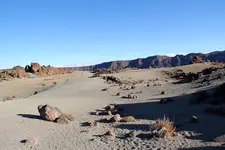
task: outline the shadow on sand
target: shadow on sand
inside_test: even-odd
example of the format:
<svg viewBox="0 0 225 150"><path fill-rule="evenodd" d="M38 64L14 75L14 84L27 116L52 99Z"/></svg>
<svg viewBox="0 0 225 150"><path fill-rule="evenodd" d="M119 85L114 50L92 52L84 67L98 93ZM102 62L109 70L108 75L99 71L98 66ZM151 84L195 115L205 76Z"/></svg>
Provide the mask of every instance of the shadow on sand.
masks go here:
<svg viewBox="0 0 225 150"><path fill-rule="evenodd" d="M205 147L191 148L181 148L178 150L224 150L225 148L225 147L215 147L217 146L213 147L209 146L210 147Z"/></svg>
<svg viewBox="0 0 225 150"><path fill-rule="evenodd" d="M185 94L187 95L182 95L174 97L168 97L175 101L165 104L160 104L157 100L161 99L155 99L151 102L145 102L125 104L119 104L119 108L122 108L128 114L135 117L136 119L155 120L159 118L163 118L163 116L169 117L171 121L173 121L177 127L178 125L177 131L188 131L193 132L200 133L200 135L192 137L188 137L188 138L201 140L206 141L212 141L216 137L221 135L225 133L224 128L225 124L225 120L223 117L215 115L204 113L205 109L211 105L209 104L190 104L189 100L193 96L190 94ZM117 128L128 129L145 130L148 128L147 125L131 124L124 124L117 126ZM200 123L188 123L188 121L191 116L196 116L200 118Z"/></svg>
<svg viewBox="0 0 225 150"><path fill-rule="evenodd" d="M24 118L35 119L42 120L41 116L29 114L18 114L16 115L20 116Z"/></svg>

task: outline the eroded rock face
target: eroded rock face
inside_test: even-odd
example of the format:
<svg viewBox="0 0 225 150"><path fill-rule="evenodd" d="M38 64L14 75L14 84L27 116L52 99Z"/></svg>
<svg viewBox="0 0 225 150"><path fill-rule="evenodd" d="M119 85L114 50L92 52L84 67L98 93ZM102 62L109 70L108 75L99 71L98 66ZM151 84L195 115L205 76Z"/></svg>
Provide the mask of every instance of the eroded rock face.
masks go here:
<svg viewBox="0 0 225 150"><path fill-rule="evenodd" d="M5 70L1 72L0 73L0 79L7 80L5 79L18 78L27 77L27 75L24 68L20 66L16 66L11 69Z"/></svg>
<svg viewBox="0 0 225 150"><path fill-rule="evenodd" d="M199 63L203 63L203 61L201 57L196 55L196 56L193 57L191 61L191 64Z"/></svg>
<svg viewBox="0 0 225 150"><path fill-rule="evenodd" d="M69 68L57 68L50 66L42 66L38 63L31 63L30 67L29 65L26 65L25 70L28 73L33 73L39 76L49 76L63 74L68 74L73 72L73 69Z"/></svg>
<svg viewBox="0 0 225 150"><path fill-rule="evenodd" d="M33 73L37 73L39 70L40 68L41 70L41 65L40 64L35 62L36 63L31 63L30 71Z"/></svg>

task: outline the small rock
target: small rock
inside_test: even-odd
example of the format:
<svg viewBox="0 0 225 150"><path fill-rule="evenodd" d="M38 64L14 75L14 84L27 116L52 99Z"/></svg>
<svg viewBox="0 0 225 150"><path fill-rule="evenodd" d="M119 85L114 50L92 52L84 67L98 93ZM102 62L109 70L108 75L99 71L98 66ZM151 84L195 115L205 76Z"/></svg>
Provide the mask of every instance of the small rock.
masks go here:
<svg viewBox="0 0 225 150"><path fill-rule="evenodd" d="M107 91L109 89L105 88L103 89L101 90L103 91Z"/></svg>
<svg viewBox="0 0 225 150"><path fill-rule="evenodd" d="M192 137L191 133L187 131L184 131L180 133L182 134L182 135L186 137Z"/></svg>
<svg viewBox="0 0 225 150"><path fill-rule="evenodd" d="M111 128L108 130L109 131L104 134L105 135L114 136L115 137L116 136L115 131L113 128Z"/></svg>
<svg viewBox="0 0 225 150"><path fill-rule="evenodd" d="M160 104L167 104L168 103L167 99L161 99L160 102Z"/></svg>
<svg viewBox="0 0 225 150"><path fill-rule="evenodd" d="M165 93L165 91L163 91L162 90L161 95L164 95Z"/></svg>
<svg viewBox="0 0 225 150"><path fill-rule="evenodd" d="M199 118L195 116L193 116L190 118L190 122L193 123L199 123Z"/></svg>
<svg viewBox="0 0 225 150"><path fill-rule="evenodd" d="M111 122L120 122L122 118L121 118L119 114L117 114L111 118L110 121Z"/></svg>
<svg viewBox="0 0 225 150"><path fill-rule="evenodd" d="M89 126L92 127L94 127L98 125L97 123L98 122L93 119L92 118L89 122Z"/></svg>
<svg viewBox="0 0 225 150"><path fill-rule="evenodd" d="M36 91L35 90L34 95L38 94L38 91Z"/></svg>
<svg viewBox="0 0 225 150"><path fill-rule="evenodd" d="M119 91L116 95L116 96L120 96L120 92Z"/></svg>
<svg viewBox="0 0 225 150"><path fill-rule="evenodd" d="M111 104L105 107L106 112L107 111L111 111L112 112L116 110L115 108L115 104Z"/></svg>
<svg viewBox="0 0 225 150"><path fill-rule="evenodd" d="M132 84L131 89L135 89L136 88L134 84L133 86Z"/></svg>
<svg viewBox="0 0 225 150"><path fill-rule="evenodd" d="M30 138L20 141L20 142L25 144L32 145L34 146L38 144L38 138L34 137L28 137Z"/></svg>
<svg viewBox="0 0 225 150"><path fill-rule="evenodd" d="M136 119L132 116L126 116L128 117L123 117L121 120L121 122L136 122Z"/></svg>
<svg viewBox="0 0 225 150"><path fill-rule="evenodd" d="M60 116L60 117L55 120L55 122L62 124L68 124L70 122L68 118L67 118L63 115Z"/></svg>
<svg viewBox="0 0 225 150"><path fill-rule="evenodd" d="M139 132L134 130L135 131L132 131L126 134L126 136L131 137L136 137L140 134L141 134L140 130Z"/></svg>

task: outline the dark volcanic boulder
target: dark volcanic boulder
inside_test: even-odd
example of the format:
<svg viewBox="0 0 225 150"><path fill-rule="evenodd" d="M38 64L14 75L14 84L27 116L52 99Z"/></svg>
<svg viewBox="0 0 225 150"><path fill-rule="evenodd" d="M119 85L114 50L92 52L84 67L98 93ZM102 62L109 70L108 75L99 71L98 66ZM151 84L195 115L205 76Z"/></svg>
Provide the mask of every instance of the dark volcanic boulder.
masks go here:
<svg viewBox="0 0 225 150"><path fill-rule="evenodd" d="M28 65L26 65L25 68L25 72L31 72L31 67Z"/></svg>

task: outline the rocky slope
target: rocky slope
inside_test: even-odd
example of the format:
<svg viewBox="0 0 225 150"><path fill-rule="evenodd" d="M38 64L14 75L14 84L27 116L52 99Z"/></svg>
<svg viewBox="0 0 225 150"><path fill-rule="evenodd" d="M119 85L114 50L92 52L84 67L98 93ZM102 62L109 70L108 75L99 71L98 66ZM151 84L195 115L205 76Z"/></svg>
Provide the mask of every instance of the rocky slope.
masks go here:
<svg viewBox="0 0 225 150"><path fill-rule="evenodd" d="M164 56L160 56L156 55L157 56L152 56L145 58L140 58L132 60L127 60L115 61L105 62L100 64L89 66L78 67L74 68L77 70L84 71L90 71L94 70L98 68L110 68L115 69L132 68L136 68L140 69L151 68L170 67L180 66L185 65L187 65L191 63L199 63L199 60L194 60L193 62L193 59L198 58L196 59L201 59L204 61L219 61L217 62L225 61L225 51L214 51L216 52L206 53L208 54L198 53L192 53L185 55L177 55L173 57Z"/></svg>
<svg viewBox="0 0 225 150"><path fill-rule="evenodd" d="M25 68L21 66L16 66L11 69L0 70L0 81L5 80L7 80L15 78L19 78L28 77L32 75L37 76L48 76L64 74L68 74L73 72L74 71L73 68L57 68L50 66L42 66L38 63L31 63L31 65L26 65Z"/></svg>

